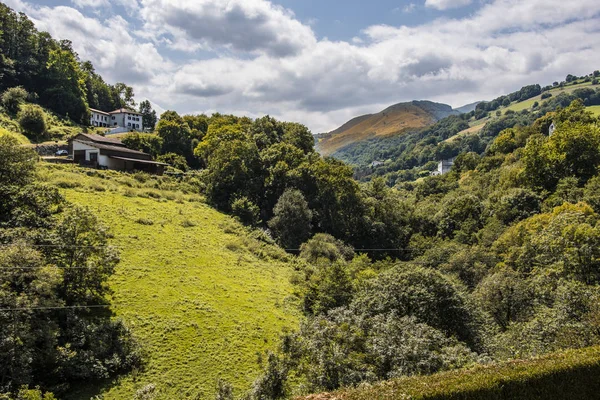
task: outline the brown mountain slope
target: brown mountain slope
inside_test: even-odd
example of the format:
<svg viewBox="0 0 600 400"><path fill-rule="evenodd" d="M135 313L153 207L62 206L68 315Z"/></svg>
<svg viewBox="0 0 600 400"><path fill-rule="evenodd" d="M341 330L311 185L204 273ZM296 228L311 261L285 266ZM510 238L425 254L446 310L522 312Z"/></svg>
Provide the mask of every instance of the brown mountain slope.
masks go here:
<svg viewBox="0 0 600 400"><path fill-rule="evenodd" d="M318 149L323 155L329 155L342 148L353 143L376 137L393 136L412 130L424 128L449 115L457 113L448 105L424 101L413 101L394 105L376 114L369 114L352 119L334 131L319 136Z"/></svg>

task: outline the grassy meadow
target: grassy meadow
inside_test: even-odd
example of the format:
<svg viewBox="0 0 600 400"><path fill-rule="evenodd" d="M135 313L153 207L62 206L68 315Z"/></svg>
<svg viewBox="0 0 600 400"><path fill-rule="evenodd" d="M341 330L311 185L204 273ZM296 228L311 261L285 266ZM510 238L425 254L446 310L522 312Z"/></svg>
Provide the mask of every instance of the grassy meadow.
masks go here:
<svg viewBox="0 0 600 400"><path fill-rule="evenodd" d="M110 171L87 171L71 166L46 165L41 172L41 180L59 186L68 201L89 207L111 230L113 244L120 248L121 262L111 281L115 316L124 320L145 350L147 367L100 388L81 388L71 395L72 399L87 399L100 392L102 399L133 399L137 390L154 385L157 399L196 399L213 398L218 377L229 381L240 394L249 389L260 369L257 359L266 349L274 349L283 330L297 326L299 316L297 302L290 280L293 270L284 251L261 240L259 232L251 232L227 216L209 207L183 183L179 191L171 178L153 177L142 174L131 175Z"/></svg>

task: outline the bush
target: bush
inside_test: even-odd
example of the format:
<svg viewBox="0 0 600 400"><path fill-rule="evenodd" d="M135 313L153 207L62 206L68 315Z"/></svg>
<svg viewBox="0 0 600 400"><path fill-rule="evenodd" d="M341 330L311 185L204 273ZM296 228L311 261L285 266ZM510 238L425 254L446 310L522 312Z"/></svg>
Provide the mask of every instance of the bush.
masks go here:
<svg viewBox="0 0 600 400"><path fill-rule="evenodd" d="M553 96L552 93L546 92L545 92L541 95L541 99L544 100L549 98Z"/></svg>
<svg viewBox="0 0 600 400"><path fill-rule="evenodd" d="M258 206L244 196L236 199L232 202L231 206L232 214L240 220L244 224L253 226L257 225L260 221L260 210Z"/></svg>
<svg viewBox="0 0 600 400"><path fill-rule="evenodd" d="M39 138L45 134L47 130L47 126L45 113L42 108L36 105L23 105L18 114L18 120L21 127L28 137Z"/></svg>
<svg viewBox="0 0 600 400"><path fill-rule="evenodd" d="M173 153L168 153L157 158L157 161L166 163L170 165L174 168L184 172L186 172L189 168L185 157L181 155Z"/></svg>
<svg viewBox="0 0 600 400"><path fill-rule="evenodd" d="M15 114L19 111L20 106L26 101L28 94L24 88L20 87L14 87L8 89L2 94L1 98L2 104L6 110L10 113Z"/></svg>

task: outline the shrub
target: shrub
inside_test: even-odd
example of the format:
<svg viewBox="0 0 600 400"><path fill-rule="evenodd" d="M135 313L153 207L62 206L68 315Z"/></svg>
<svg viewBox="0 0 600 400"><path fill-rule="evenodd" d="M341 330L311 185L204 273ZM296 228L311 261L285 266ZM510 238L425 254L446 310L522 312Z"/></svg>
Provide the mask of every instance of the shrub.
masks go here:
<svg viewBox="0 0 600 400"><path fill-rule="evenodd" d="M548 92L546 92L541 95L541 99L544 100L549 98L553 96L552 93Z"/></svg>
<svg viewBox="0 0 600 400"><path fill-rule="evenodd" d="M2 94L1 98L2 104L6 110L10 113L15 114L19 111L20 106L26 101L28 94L24 88L20 87L14 87L8 89Z"/></svg>
<svg viewBox="0 0 600 400"><path fill-rule="evenodd" d="M260 221L260 210L258 206L254 203L244 196L236 199L232 202L231 206L232 214L236 217L243 223L247 225L257 225Z"/></svg>
<svg viewBox="0 0 600 400"><path fill-rule="evenodd" d="M23 130L29 137L38 138L42 136L46 133L47 129L46 119L45 114L42 108L36 105L23 105L18 114L18 120L20 125Z"/></svg>
<svg viewBox="0 0 600 400"><path fill-rule="evenodd" d="M310 262L314 263L322 259L326 259L330 261L350 261L354 256L354 252L352 248L346 245L341 241L328 234L322 233L318 233L300 247L300 257L305 259Z"/></svg>
<svg viewBox="0 0 600 400"><path fill-rule="evenodd" d="M187 171L189 167L185 157L181 155L173 153L168 153L157 158L157 161L166 163L170 165L174 168L183 171Z"/></svg>
<svg viewBox="0 0 600 400"><path fill-rule="evenodd" d="M151 219L143 218L137 218L135 222L141 225L151 226L155 224L154 223Z"/></svg>

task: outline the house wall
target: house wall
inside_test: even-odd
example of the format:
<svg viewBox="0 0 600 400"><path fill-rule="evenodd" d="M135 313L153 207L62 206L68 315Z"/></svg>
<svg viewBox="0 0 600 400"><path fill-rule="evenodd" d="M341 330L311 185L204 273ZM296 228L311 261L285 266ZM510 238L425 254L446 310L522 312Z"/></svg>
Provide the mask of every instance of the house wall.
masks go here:
<svg viewBox="0 0 600 400"><path fill-rule="evenodd" d="M93 126L107 127L111 126L111 117L108 115L103 114L95 112L96 111L91 111L90 125Z"/></svg>
<svg viewBox="0 0 600 400"><path fill-rule="evenodd" d="M142 129L142 116L137 114L129 113L116 113L111 115L111 120L110 127L121 127L134 130L141 131Z"/></svg>
<svg viewBox="0 0 600 400"><path fill-rule="evenodd" d="M99 149L96 148L86 144L80 142L76 140L73 140L72 145L72 151L73 151L72 155L74 156L74 152L77 151L81 150L85 151L85 159L86 161L90 161L90 154L92 153L96 153L99 155L98 160L100 161L100 153Z"/></svg>

